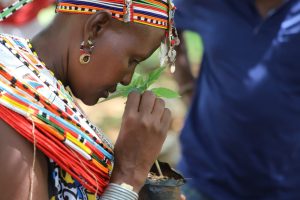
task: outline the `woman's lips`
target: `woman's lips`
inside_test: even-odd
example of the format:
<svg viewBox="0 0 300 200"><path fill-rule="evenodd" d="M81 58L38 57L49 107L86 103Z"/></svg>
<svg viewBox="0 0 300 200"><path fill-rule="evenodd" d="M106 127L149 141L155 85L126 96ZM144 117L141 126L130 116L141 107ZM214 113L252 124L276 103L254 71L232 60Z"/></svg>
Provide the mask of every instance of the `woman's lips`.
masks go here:
<svg viewBox="0 0 300 200"><path fill-rule="evenodd" d="M110 93L114 93L116 91L116 87L118 86L113 86L115 87L112 87L106 90L101 92L100 95L101 98L107 98L108 97Z"/></svg>
<svg viewBox="0 0 300 200"><path fill-rule="evenodd" d="M107 98L109 96L109 92L107 90L105 91L104 91L102 96L103 98Z"/></svg>
<svg viewBox="0 0 300 200"><path fill-rule="evenodd" d="M108 90L109 93L114 93L116 90L117 86L115 86L109 89Z"/></svg>

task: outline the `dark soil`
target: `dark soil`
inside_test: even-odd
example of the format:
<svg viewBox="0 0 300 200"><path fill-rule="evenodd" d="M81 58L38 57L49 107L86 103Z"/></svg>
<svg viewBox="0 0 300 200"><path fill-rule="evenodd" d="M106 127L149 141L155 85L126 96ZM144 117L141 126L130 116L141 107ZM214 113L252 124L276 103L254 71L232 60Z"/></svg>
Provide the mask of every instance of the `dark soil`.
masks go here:
<svg viewBox="0 0 300 200"><path fill-rule="evenodd" d="M139 195L139 200L180 200L180 186L181 186L185 183L185 179L180 174L170 167L168 163L159 162L161 170L162 170L163 176L160 176L157 169L155 165L153 165L153 166L146 182Z"/></svg>

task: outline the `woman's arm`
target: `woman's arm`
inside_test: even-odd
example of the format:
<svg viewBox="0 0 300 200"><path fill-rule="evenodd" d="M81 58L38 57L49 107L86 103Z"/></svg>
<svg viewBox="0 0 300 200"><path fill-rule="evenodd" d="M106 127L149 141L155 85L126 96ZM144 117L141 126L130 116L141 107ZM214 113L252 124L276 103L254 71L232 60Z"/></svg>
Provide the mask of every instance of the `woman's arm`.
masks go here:
<svg viewBox="0 0 300 200"><path fill-rule="evenodd" d="M0 183L1 199L5 199L28 200L30 193L31 177L33 178L33 200L44 200L48 199L48 186L47 179L48 181L47 161L45 156L41 152L37 150L36 154L35 165L33 173L33 177L31 173L33 161L33 145L8 125L0 119L0 161L1 165L0 172Z"/></svg>
<svg viewBox="0 0 300 200"><path fill-rule="evenodd" d="M111 179L111 182L119 184L125 183L133 186L133 191L138 192L144 184L151 167L161 151L162 145L166 138L168 129L171 121L171 113L169 109L165 108L165 104L163 100L158 98L151 92L147 91L143 95L133 91L129 96L126 105L120 133L116 142L114 151L115 153L115 164Z"/></svg>

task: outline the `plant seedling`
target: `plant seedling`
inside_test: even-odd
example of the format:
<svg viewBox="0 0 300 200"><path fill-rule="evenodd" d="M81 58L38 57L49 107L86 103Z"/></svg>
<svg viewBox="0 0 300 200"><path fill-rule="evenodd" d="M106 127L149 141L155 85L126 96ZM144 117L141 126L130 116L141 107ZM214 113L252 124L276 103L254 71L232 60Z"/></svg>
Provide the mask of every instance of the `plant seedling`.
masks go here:
<svg viewBox="0 0 300 200"><path fill-rule="evenodd" d="M158 80L162 73L166 68L167 67L159 67L147 75L142 75L138 73L135 73L130 84L126 86L119 84L118 85L116 91L107 98L99 102L103 102L119 97L126 97L128 96L130 92L135 91L142 93L147 90L149 90L153 92L158 97L171 99L172 98L178 98L181 96L176 92L167 88L162 87L152 88L151 86Z"/></svg>

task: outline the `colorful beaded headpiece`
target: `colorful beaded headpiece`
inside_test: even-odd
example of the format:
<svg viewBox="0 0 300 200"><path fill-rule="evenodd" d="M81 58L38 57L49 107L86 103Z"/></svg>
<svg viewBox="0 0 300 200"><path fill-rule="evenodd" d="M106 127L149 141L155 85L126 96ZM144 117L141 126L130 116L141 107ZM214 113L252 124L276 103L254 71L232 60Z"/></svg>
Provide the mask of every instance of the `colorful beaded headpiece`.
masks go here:
<svg viewBox="0 0 300 200"><path fill-rule="evenodd" d="M100 10L106 10L111 13L113 18L117 19L126 23L131 22L139 23L159 28L166 30L166 37L164 42L162 43L160 55L161 59L161 65L166 66L164 65L172 66L171 71L175 70L174 66L176 54L174 47L179 44L176 30L174 26L174 17L175 7L171 0L58 0L56 10L57 12L83 14L92 14ZM20 0L0 12L0 21L4 20L26 4L33 0Z"/></svg>
<svg viewBox="0 0 300 200"><path fill-rule="evenodd" d="M75 13L84 14L92 14L100 10L106 10L111 13L113 18L117 19L124 22L133 22L140 23L164 29L168 29L168 10L169 8L167 0L58 0L56 12L61 12Z"/></svg>
<svg viewBox="0 0 300 200"><path fill-rule="evenodd" d="M162 66L171 66L171 72L175 72L175 64L176 52L174 48L179 42L176 30L174 26L174 17L175 7L171 0L58 0L56 11L59 12L71 13L88 14L92 14L100 10L106 10L110 12L115 19L122 21L126 23L131 22L139 23L159 28L166 30L166 34L165 41L161 44L160 58Z"/></svg>

